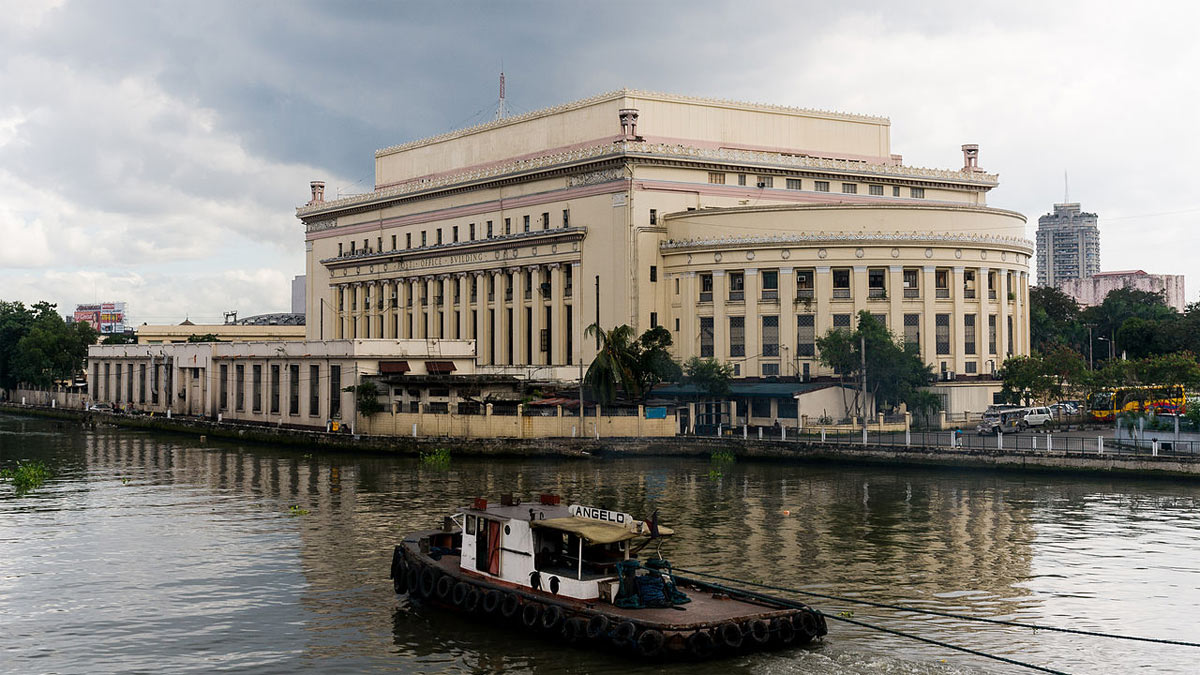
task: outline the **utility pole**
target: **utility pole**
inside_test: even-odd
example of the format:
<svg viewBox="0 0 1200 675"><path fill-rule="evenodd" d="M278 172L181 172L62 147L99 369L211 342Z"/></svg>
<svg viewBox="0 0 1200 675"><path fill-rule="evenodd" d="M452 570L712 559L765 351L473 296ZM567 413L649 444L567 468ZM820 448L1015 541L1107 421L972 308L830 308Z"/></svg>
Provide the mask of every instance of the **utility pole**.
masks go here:
<svg viewBox="0 0 1200 675"><path fill-rule="evenodd" d="M860 394L861 402L862 420L865 430L866 426L865 411L866 413L866 366L865 343L865 334L860 334L861 377Z"/></svg>
<svg viewBox="0 0 1200 675"><path fill-rule="evenodd" d="M1086 324L1089 332L1089 370L1094 370L1093 337L1093 332L1094 324Z"/></svg>
<svg viewBox="0 0 1200 675"><path fill-rule="evenodd" d="M599 333L600 329L600 282L599 275L595 275L595 324L597 329L596 340L596 347L598 351L600 347L600 337Z"/></svg>

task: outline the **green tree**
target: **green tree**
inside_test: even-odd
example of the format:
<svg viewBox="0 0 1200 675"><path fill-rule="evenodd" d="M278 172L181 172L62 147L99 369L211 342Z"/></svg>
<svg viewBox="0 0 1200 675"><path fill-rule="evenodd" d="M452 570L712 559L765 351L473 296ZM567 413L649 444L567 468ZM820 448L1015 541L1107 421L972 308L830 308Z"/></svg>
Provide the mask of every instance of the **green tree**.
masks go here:
<svg viewBox="0 0 1200 675"><path fill-rule="evenodd" d="M673 342L669 331L660 325L643 332L634 347L635 375L641 400L645 399L656 385L662 382L678 381L682 375L681 367L672 357L669 350Z"/></svg>
<svg viewBox="0 0 1200 675"><path fill-rule="evenodd" d="M624 324L606 332L597 324L591 324L585 330L585 336L595 336L599 338L600 348L584 376L584 382L590 389L594 397L602 404L610 404L616 400L618 387L622 389L631 397L637 397L639 393L639 381L636 375L638 353L634 340L634 330L629 326Z"/></svg>
<svg viewBox="0 0 1200 675"><path fill-rule="evenodd" d="M683 383L694 385L710 398L725 398L731 393L730 383L733 375L733 367L729 364L724 364L712 358L702 358L694 356L686 361L683 366Z"/></svg>
<svg viewBox="0 0 1200 675"><path fill-rule="evenodd" d="M15 357L18 343L29 331L35 317L35 312L20 302L0 301L0 387L7 388L15 387L18 383Z"/></svg>
<svg viewBox="0 0 1200 675"><path fill-rule="evenodd" d="M355 393L356 409L358 414L367 417L371 416L380 412L385 408L378 398L380 392L376 383L371 380L365 380L357 385L349 385L342 390Z"/></svg>
<svg viewBox="0 0 1200 675"><path fill-rule="evenodd" d="M189 343L203 343L222 342L215 334L209 333L208 334L198 335L189 335L186 341Z"/></svg>
<svg viewBox="0 0 1200 675"><path fill-rule="evenodd" d="M877 409L881 406L891 406L912 402L917 391L933 381L931 368L923 362L915 345L900 346L896 337L865 310L858 314L858 329L852 333L842 330L832 330L816 340L821 362L837 372L843 383L844 397L848 388L854 391L853 406L847 404L847 409L859 407L858 391L852 387L862 377L863 351L865 347L866 388L873 398Z"/></svg>
<svg viewBox="0 0 1200 675"><path fill-rule="evenodd" d="M1082 321L1095 325L1093 336L1115 339L1112 355L1120 359L1122 351L1129 352L1130 347L1140 350L1143 345L1137 345L1121 340L1118 333L1128 320L1135 318L1148 322L1163 322L1172 323L1181 317L1167 305L1161 293L1147 292L1134 289L1123 288L1110 291L1100 305L1088 308L1081 313ZM1097 361L1106 358L1108 354L1107 348L1096 351ZM1130 332L1126 339L1136 339ZM1150 352L1158 352L1152 346Z"/></svg>
<svg viewBox="0 0 1200 675"><path fill-rule="evenodd" d="M131 333L115 333L106 335L102 340L100 344L109 345L136 344L137 342L136 335Z"/></svg>
<svg viewBox="0 0 1200 675"><path fill-rule="evenodd" d="M928 426L930 423L932 415L940 411L942 406L940 397L927 389L913 391L907 402L909 409L914 415L920 419L923 425Z"/></svg>
<svg viewBox="0 0 1200 675"><path fill-rule="evenodd" d="M1057 344L1078 346L1087 339L1086 327L1080 321L1081 311L1075 300L1055 287L1031 287L1029 295L1031 346L1034 351L1043 352Z"/></svg>
<svg viewBox="0 0 1200 675"><path fill-rule="evenodd" d="M1030 356L1019 355L1007 358L1002 365L999 374L1003 381L1002 394L1008 401L1027 405L1034 400L1044 399L1053 385L1040 356L1036 355Z"/></svg>
<svg viewBox="0 0 1200 675"><path fill-rule="evenodd" d="M33 317L24 335L20 337L11 353L11 375L17 381L43 387L50 387L57 381L68 380L81 371L87 354L87 347L95 342L97 333L86 323L67 324L55 310L57 305L40 301L33 306Z"/></svg>

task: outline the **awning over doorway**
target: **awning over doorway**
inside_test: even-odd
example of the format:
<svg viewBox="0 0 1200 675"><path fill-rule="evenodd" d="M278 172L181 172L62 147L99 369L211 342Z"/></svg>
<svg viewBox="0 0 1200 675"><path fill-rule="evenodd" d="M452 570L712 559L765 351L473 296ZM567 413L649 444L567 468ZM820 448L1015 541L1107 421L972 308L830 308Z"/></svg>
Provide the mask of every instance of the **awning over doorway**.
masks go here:
<svg viewBox="0 0 1200 675"><path fill-rule="evenodd" d="M449 374L455 371L457 369L452 361L426 361L425 364L427 373L432 374Z"/></svg>
<svg viewBox="0 0 1200 675"><path fill-rule="evenodd" d="M403 374L410 371L410 367L408 361L379 361L379 368L380 374Z"/></svg>

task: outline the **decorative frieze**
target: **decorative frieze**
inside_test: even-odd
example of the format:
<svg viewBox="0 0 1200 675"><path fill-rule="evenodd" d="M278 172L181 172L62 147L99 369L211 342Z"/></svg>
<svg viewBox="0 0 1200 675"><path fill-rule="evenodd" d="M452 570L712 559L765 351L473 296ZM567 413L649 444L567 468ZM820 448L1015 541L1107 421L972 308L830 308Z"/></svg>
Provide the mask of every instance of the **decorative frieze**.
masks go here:
<svg viewBox="0 0 1200 675"><path fill-rule="evenodd" d="M1020 238L983 234L929 233L887 233L881 232L831 233L820 232L816 233L802 233L772 236L709 238L678 240L668 240L660 243L660 251L691 250L718 247L730 247L802 243L809 244L850 242L859 243L901 242L906 243L956 243L987 244L1017 248L1032 254L1033 242ZM932 256L932 249L926 249L926 257ZM961 258L961 248L956 251Z"/></svg>

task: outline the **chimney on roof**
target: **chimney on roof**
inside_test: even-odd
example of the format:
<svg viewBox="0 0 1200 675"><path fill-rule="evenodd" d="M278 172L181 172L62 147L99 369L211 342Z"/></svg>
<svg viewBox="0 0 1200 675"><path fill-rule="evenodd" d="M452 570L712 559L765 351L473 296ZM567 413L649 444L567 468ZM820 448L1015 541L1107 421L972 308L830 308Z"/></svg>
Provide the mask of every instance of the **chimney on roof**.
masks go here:
<svg viewBox="0 0 1200 675"><path fill-rule="evenodd" d="M980 172L984 171L978 165L979 146L976 144L963 144L961 147L963 152L964 160L964 165L962 171L967 172Z"/></svg>
<svg viewBox="0 0 1200 675"><path fill-rule="evenodd" d="M320 204L324 202L324 197L325 183L322 181L310 181L311 197L308 205Z"/></svg>

